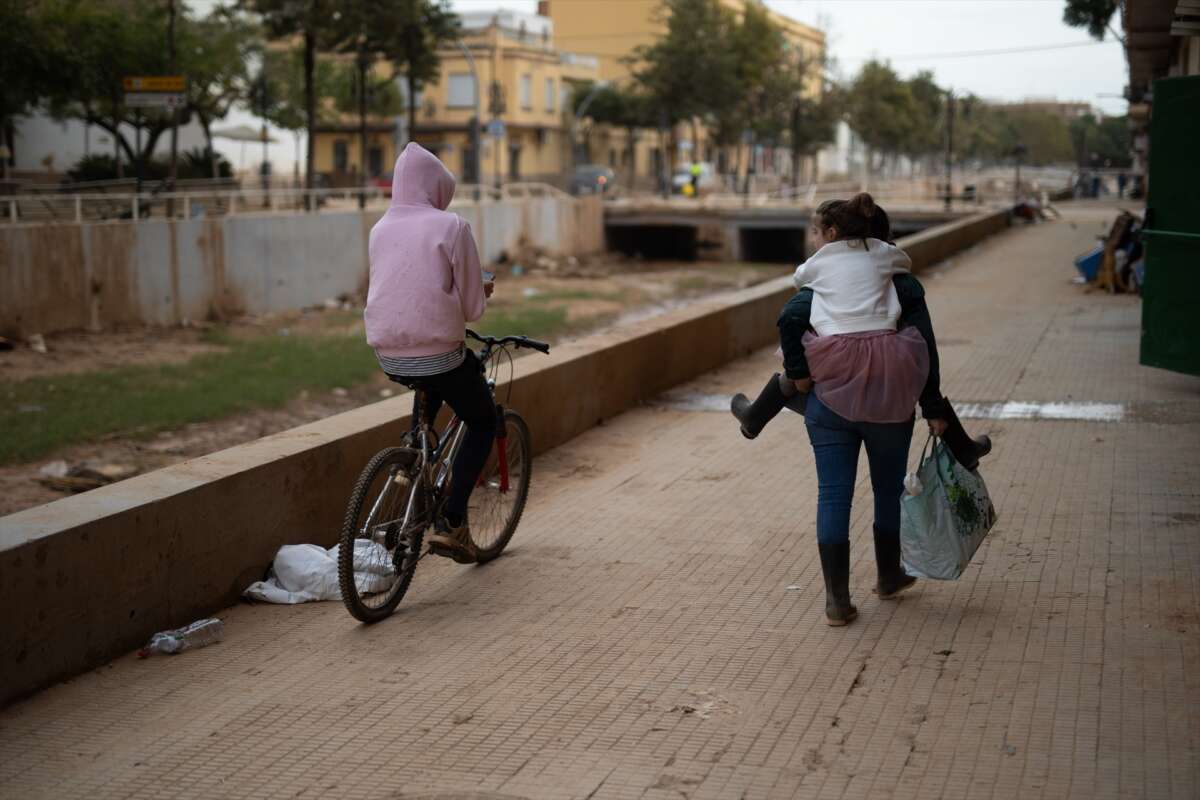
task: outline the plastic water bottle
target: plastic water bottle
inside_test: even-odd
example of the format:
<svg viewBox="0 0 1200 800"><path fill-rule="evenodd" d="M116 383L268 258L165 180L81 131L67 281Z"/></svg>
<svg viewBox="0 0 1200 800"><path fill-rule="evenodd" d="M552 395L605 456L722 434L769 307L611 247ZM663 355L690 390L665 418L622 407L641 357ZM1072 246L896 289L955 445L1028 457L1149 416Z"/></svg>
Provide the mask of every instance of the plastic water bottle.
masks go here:
<svg viewBox="0 0 1200 800"><path fill-rule="evenodd" d="M139 656L144 658L156 653L175 654L188 650L203 647L221 641L224 634L224 623L219 619L211 618L197 621L183 628L161 632L154 634L146 646L139 651Z"/></svg>

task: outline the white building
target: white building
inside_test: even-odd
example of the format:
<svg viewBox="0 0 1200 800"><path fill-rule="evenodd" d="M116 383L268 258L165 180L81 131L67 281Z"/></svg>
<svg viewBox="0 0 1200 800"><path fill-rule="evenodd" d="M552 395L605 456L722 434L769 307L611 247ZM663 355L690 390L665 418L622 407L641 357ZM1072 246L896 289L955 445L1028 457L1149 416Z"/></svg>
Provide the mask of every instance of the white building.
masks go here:
<svg viewBox="0 0 1200 800"><path fill-rule="evenodd" d="M12 145L14 160L11 169L20 173L44 173L51 177L62 176L87 154L114 154L113 137L102 128L87 125L77 120L56 120L45 114L35 114L16 120L14 141ZM197 122L179 127L178 152L205 147L205 141L202 128ZM170 132L161 135L156 145L155 155L164 156L170 152ZM132 126L122 126L122 133L132 145L135 141L135 131Z"/></svg>

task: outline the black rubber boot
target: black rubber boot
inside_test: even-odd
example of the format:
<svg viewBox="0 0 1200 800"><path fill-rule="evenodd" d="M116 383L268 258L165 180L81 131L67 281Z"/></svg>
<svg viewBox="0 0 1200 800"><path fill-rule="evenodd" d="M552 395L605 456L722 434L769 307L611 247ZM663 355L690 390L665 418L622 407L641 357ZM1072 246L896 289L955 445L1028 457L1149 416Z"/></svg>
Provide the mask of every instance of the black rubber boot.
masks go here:
<svg viewBox="0 0 1200 800"><path fill-rule="evenodd" d="M770 378L753 403L742 393L735 394L731 400L731 411L741 424L741 432L748 439L754 439L761 431L783 408L788 400L780 384L780 376L777 372Z"/></svg>
<svg viewBox="0 0 1200 800"><path fill-rule="evenodd" d="M839 544L818 544L820 558L826 589L826 610L827 624L834 627L845 626L857 617L857 610L851 602L849 588L850 554L850 546L848 542Z"/></svg>
<svg viewBox="0 0 1200 800"><path fill-rule="evenodd" d="M904 573L901 563L901 547L899 533L887 534L874 527L874 542L878 576L876 590L877 594L884 599L892 597L913 586L917 579Z"/></svg>
<svg viewBox="0 0 1200 800"><path fill-rule="evenodd" d="M956 414L948 398L943 398L944 418L947 423L947 428L942 437L948 447L958 463L968 470L974 471L978 468L979 459L987 455L992 450L992 443L989 437L985 435L975 438L969 436Z"/></svg>

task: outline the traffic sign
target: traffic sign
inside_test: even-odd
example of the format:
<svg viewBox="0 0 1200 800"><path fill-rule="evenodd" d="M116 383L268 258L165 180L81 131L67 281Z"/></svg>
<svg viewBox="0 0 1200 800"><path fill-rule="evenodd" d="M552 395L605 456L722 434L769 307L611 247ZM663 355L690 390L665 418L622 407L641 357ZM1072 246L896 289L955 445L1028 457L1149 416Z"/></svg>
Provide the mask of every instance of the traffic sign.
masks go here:
<svg viewBox="0 0 1200 800"><path fill-rule="evenodd" d="M138 108L156 107L161 108L183 108L187 103L187 96L183 93L159 92L127 92L124 96L124 103L127 107Z"/></svg>
<svg viewBox="0 0 1200 800"><path fill-rule="evenodd" d="M186 76L177 75L175 76L133 76L123 78L122 83L125 92L177 93L186 91Z"/></svg>
<svg viewBox="0 0 1200 800"><path fill-rule="evenodd" d="M487 128L487 135L497 138L501 138L505 136L506 128L505 124L502 120L496 119L488 123Z"/></svg>

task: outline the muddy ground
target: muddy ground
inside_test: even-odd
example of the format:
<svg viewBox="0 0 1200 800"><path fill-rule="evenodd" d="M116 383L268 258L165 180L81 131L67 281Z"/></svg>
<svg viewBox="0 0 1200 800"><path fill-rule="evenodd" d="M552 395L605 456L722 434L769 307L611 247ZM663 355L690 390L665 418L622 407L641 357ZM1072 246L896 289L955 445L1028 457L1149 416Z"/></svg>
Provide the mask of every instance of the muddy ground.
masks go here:
<svg viewBox="0 0 1200 800"><path fill-rule="evenodd" d="M541 303L565 307L567 324L550 339L562 341L660 312L714 294L745 287L791 271L786 265L644 262L614 258L552 260L533 257L498 267L497 292L491 307L496 312L518 314ZM66 494L43 484L42 469L54 462L112 465L134 474L147 472L333 415L392 395L399 389L380 373L366 383L317 395L301 391L285 408L260 410L146 436L119 435L67 447L30 463L0 465L0 516L61 498ZM197 323L187 327L130 329L103 333L74 332L45 336L47 353L38 352L22 343L13 350L0 353L0 385L30 378L110 369L131 364L177 364L204 353L221 352L221 345L211 341L209 323ZM285 328L299 334L361 330L361 299L347 298L301 312L235 319L225 326L226 333L242 337L271 334Z"/></svg>

